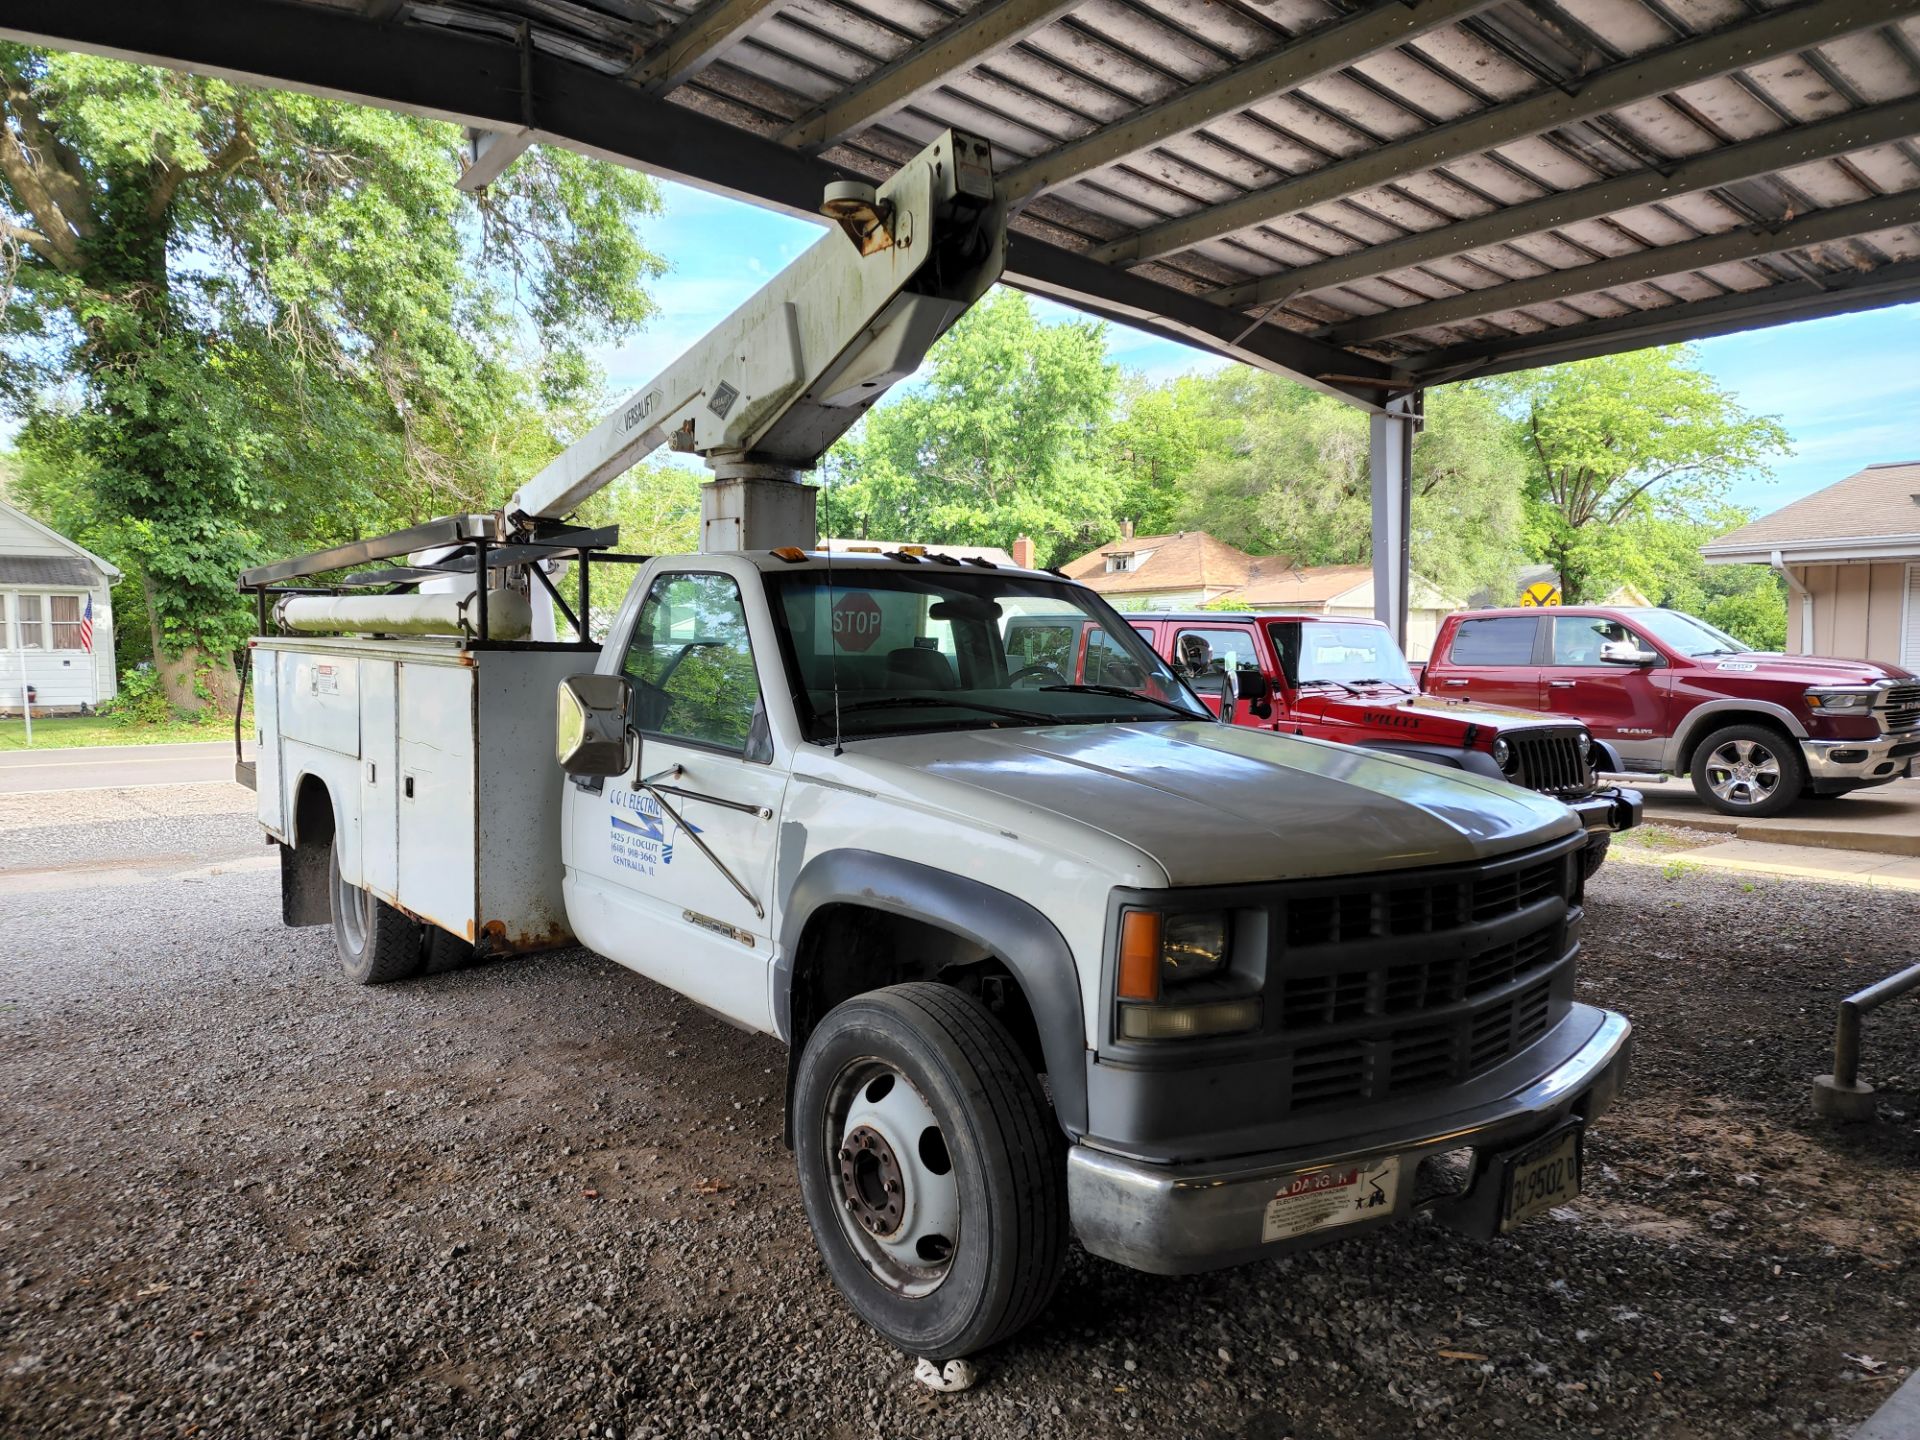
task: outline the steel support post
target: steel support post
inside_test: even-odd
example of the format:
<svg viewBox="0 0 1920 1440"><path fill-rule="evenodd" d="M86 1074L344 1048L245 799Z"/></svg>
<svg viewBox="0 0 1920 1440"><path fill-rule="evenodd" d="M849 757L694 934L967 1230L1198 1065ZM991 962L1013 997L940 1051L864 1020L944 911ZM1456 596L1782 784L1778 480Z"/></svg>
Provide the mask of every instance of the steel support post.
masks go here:
<svg viewBox="0 0 1920 1440"><path fill-rule="evenodd" d="M1421 421L1423 392L1415 391L1390 401L1386 409L1371 416L1369 458L1372 501L1372 543L1375 616L1388 626L1401 650L1406 648L1410 562L1409 551L1412 441Z"/></svg>

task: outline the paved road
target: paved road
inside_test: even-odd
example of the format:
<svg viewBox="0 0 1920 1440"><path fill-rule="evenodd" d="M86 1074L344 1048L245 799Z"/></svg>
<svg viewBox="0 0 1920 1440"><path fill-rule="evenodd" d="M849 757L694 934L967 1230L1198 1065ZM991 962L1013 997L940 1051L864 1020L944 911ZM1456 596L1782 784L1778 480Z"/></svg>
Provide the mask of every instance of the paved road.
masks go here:
<svg viewBox="0 0 1920 1440"><path fill-rule="evenodd" d="M0 794L102 788L122 788L161 784L192 784L233 780L233 747L230 739L207 743L24 750L0 754Z"/></svg>
<svg viewBox="0 0 1920 1440"><path fill-rule="evenodd" d="M1804 798L1777 817L1748 819L1721 815L1702 803L1687 780L1652 782L1636 778L1626 782L1641 790L1646 800L1646 820L1718 833L1758 843L1872 851L1912 857L1920 856L1920 780L1905 779L1833 799Z"/></svg>

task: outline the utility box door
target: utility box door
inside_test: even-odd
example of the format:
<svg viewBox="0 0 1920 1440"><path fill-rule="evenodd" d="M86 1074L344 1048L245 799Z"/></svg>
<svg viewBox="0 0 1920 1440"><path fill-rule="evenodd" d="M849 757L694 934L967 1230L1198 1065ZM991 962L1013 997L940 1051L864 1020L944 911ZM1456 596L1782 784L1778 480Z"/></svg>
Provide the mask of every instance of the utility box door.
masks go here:
<svg viewBox="0 0 1920 1440"><path fill-rule="evenodd" d="M359 658L336 653L294 653L284 657L281 678L287 683L280 718L285 737L344 755L358 756L360 748L360 706L358 694Z"/></svg>
<svg viewBox="0 0 1920 1440"><path fill-rule="evenodd" d="M468 666L404 662L397 666L398 891L405 908L471 941L476 933L476 846L480 839L475 787L475 724L472 669Z"/></svg>
<svg viewBox="0 0 1920 1440"><path fill-rule="evenodd" d="M274 835L284 837L286 832L278 715L279 688L276 672L283 659L277 652L255 648L250 652L256 725L255 778L258 817L262 825Z"/></svg>
<svg viewBox="0 0 1920 1440"><path fill-rule="evenodd" d="M397 796L400 784L397 761L396 692L399 663L383 659L368 659L360 663L361 751L358 776L361 822L361 884L381 898L394 902L399 900Z"/></svg>

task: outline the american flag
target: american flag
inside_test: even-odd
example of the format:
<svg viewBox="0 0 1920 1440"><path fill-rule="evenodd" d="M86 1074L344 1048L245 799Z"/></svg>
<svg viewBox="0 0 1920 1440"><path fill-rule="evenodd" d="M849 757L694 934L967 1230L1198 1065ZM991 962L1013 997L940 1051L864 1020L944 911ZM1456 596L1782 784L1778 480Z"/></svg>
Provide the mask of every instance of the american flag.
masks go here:
<svg viewBox="0 0 1920 1440"><path fill-rule="evenodd" d="M91 652L93 641L93 608L90 595L87 599L80 627L80 639L83 650Z"/></svg>

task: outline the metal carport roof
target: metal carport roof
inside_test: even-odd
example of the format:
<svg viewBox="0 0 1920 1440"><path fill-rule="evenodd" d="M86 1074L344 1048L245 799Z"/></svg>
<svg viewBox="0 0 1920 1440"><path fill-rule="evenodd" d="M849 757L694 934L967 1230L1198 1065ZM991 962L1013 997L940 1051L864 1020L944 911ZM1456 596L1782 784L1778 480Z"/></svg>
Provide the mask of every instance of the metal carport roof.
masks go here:
<svg viewBox="0 0 1920 1440"><path fill-rule="evenodd" d="M1017 206L1008 281L1374 404L1428 383L1920 298L1920 0L1408 0L271 0L0 0L0 35L348 96L451 119L487 133L468 181L478 184L531 141L562 143L764 204L812 215L828 178L880 177L947 125L986 136Z"/></svg>

